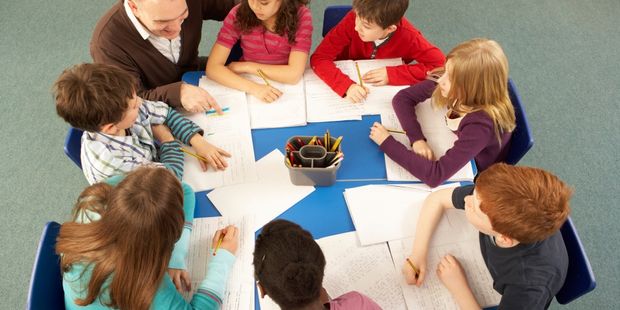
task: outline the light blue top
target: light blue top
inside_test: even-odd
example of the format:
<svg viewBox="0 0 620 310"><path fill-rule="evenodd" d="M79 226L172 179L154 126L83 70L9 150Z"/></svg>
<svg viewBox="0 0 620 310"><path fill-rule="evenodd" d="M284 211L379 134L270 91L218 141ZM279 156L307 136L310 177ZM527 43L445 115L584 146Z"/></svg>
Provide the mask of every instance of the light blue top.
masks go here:
<svg viewBox="0 0 620 310"><path fill-rule="evenodd" d="M224 249L218 249L218 255L211 259L207 267L207 275L200 285L189 304L176 289L167 272L151 304L151 309L219 309L222 303L222 299L229 274L235 259L234 255ZM109 302L109 293L106 289L112 281L111 275L102 286L102 295L91 304L85 307L77 306L74 301L86 297L88 285L94 266L90 264L73 264L70 271L63 273L63 288L65 296L65 304L67 309L110 309L105 304ZM186 269L185 259L188 251L194 213L195 199L194 193L190 186L183 183L185 223L181 237L175 245L168 268ZM81 223L99 219L99 215L90 213L77 220ZM124 177L116 176L105 181L112 185L118 184Z"/></svg>

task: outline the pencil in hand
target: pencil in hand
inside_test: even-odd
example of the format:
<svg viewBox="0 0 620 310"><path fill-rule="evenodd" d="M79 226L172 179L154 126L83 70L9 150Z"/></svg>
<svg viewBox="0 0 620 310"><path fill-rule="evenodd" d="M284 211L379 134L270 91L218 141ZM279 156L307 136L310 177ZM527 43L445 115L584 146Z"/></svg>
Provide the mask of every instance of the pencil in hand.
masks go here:
<svg viewBox="0 0 620 310"><path fill-rule="evenodd" d="M419 274L419 270L415 267L411 260L407 257L406 260L407 262L413 270L415 274L415 278L418 279Z"/></svg>
<svg viewBox="0 0 620 310"><path fill-rule="evenodd" d="M402 134L406 134L406 132L402 130L393 129L385 127L385 128L388 132Z"/></svg>
<svg viewBox="0 0 620 310"><path fill-rule="evenodd" d="M356 62L355 61L355 65L359 81L360 86L364 87L364 86L361 74L358 63Z"/></svg>
<svg viewBox="0 0 620 310"><path fill-rule="evenodd" d="M261 69L257 69L258 74L264 81L267 86L271 86L271 85L263 71Z"/></svg>
<svg viewBox="0 0 620 310"><path fill-rule="evenodd" d="M223 241L225 234L223 230L222 230L221 234L219 238L215 248L213 252L213 256L215 256L217 252L217 251L221 245Z"/></svg>
<svg viewBox="0 0 620 310"><path fill-rule="evenodd" d="M182 152L187 154L198 159L207 163L209 163L209 161L205 158L197 154L191 152L183 148L179 148Z"/></svg>

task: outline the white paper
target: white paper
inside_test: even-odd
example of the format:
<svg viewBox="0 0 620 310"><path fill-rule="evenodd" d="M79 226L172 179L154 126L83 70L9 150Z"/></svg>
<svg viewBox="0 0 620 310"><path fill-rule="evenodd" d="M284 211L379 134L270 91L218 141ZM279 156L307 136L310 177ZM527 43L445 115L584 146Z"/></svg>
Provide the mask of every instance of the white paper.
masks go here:
<svg viewBox="0 0 620 310"><path fill-rule="evenodd" d="M353 104L338 95L327 85L310 69L306 69L303 77L305 85L306 96L307 122L320 122L350 120L360 120L363 112L363 107L359 104Z"/></svg>
<svg viewBox="0 0 620 310"><path fill-rule="evenodd" d="M189 301L205 277L209 260L213 257L213 250L212 245L214 236L216 231L232 224L239 228L239 245L237 250L235 262L231 270L224 295L222 299L223 303L221 309L245 309L249 310L254 309L254 293L253 260L254 240L253 219L250 215L245 217L236 219L223 217L198 218L194 220L187 263L192 283L192 291L183 296Z"/></svg>
<svg viewBox="0 0 620 310"><path fill-rule="evenodd" d="M363 247L358 243L354 231L322 238L317 240L326 258L326 267L323 285L332 299L351 291L357 291L369 297L384 309L397 310L406 308L405 302L399 286L400 275L396 272L386 243Z"/></svg>
<svg viewBox="0 0 620 310"><path fill-rule="evenodd" d="M437 158L441 158L454 144L458 137L446 127L444 117L447 109L443 108L436 108L431 105L431 99L429 99L416 105L416 115L428 144ZM387 178L390 181L421 181L401 166L385 155ZM472 181L474 177L473 167L470 161L446 181ZM394 112L392 111L384 111L381 115L381 122L385 127L403 130ZM394 138L411 150L411 146L408 137L403 134L392 134Z"/></svg>
<svg viewBox="0 0 620 310"><path fill-rule="evenodd" d="M409 85L397 86L388 85L376 86L366 83L363 85L369 89L369 93L363 104L365 115L372 114L380 114L386 111L393 111L392 104L392 100L398 91L399 91L410 86ZM349 75L353 80L359 83L354 63L357 63L360 70L361 77L363 76L369 71L390 66L395 66L402 65L403 63L401 58L393 58L389 59L356 60L358 61L353 62L352 72L348 72L348 74L355 74L355 78Z"/></svg>
<svg viewBox="0 0 620 310"><path fill-rule="evenodd" d="M306 125L306 112L304 82L302 78L300 81L293 85L281 83L271 80L268 82L274 87L281 91L282 95L275 101L271 103L267 103L247 93L248 110L249 108L251 125L252 129L265 128L272 128L298 126ZM260 77L248 74L243 77L263 85L265 83Z"/></svg>
<svg viewBox="0 0 620 310"><path fill-rule="evenodd" d="M203 77L200 82L200 87L208 89L216 99L220 106L230 109L222 115L199 113L187 115L187 118L193 121L204 130L204 139L210 143L226 151L233 156L225 159L229 165L225 170L215 170L212 166L204 173L197 159L189 155L185 156L183 181L189 184L196 191L202 191L225 185L256 181L257 177L250 125L246 101L245 93L222 86ZM193 148L187 147L190 151L194 152Z"/></svg>
<svg viewBox="0 0 620 310"><path fill-rule="evenodd" d="M413 285L408 285L402 275L400 283L408 309L459 309L456 303L449 292L443 285L435 273L440 259L447 254L451 254L458 260L465 271L469 284L478 303L484 307L494 306L498 305L501 297L492 287L493 281L481 255L477 232L469 232L467 241L449 242L439 245L432 241L428 251L426 276L423 285L419 288ZM412 252L413 238L388 242L396 270L401 270L405 262L405 258ZM451 232L456 236L457 232ZM459 239L463 239L462 235Z"/></svg>
<svg viewBox="0 0 620 310"><path fill-rule="evenodd" d="M312 186L296 186L291 183L288 170L284 163L284 155L277 149L256 162L256 167L259 177L258 181L222 187L215 189L206 195L223 216L234 217L254 213L255 217L256 230L260 228L304 198L316 189Z"/></svg>

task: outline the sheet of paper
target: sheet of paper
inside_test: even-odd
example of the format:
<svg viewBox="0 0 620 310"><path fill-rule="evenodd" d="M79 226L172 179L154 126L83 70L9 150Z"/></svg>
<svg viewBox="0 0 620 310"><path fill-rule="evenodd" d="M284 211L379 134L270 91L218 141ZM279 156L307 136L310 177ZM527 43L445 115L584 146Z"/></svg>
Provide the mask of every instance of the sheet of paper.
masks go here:
<svg viewBox="0 0 620 310"><path fill-rule="evenodd" d="M430 99L416 105L416 115L428 144L437 158L443 156L454 144L458 137L446 127L444 117L447 110L433 107ZM390 181L421 181L401 166L385 155L387 178ZM472 181L474 177L473 167L470 161L452 176L447 181ZM402 130L401 126L398 119L393 111L385 111L381 115L381 121L384 126L395 129ZM403 134L393 134L394 138L411 150L408 137Z"/></svg>
<svg viewBox="0 0 620 310"><path fill-rule="evenodd" d="M409 85L399 86L386 85L376 86L367 83L363 84L369 89L369 94L363 104L365 115L372 114L381 114L385 111L393 111L392 104L392 100L398 91L399 91L410 86ZM361 76L364 76L369 71L382 68L389 66L395 66L402 65L403 63L401 58L393 58L389 59L355 60L359 67ZM359 83L354 63L353 66L348 73L351 78Z"/></svg>
<svg viewBox="0 0 620 310"><path fill-rule="evenodd" d="M247 93L248 110L249 108L251 125L252 129L265 128L272 128L298 126L306 125L306 112L304 82L302 78L298 83L293 85L281 83L270 80L269 83L283 93L282 96L272 103L266 103ZM261 84L265 83L259 76L246 74L244 77L257 83Z"/></svg>
<svg viewBox="0 0 620 310"><path fill-rule="evenodd" d="M448 290L444 287L435 272L442 257L448 254L455 256L459 261L464 269L470 286L479 304L484 307L499 305L501 297L493 288L493 281L481 255L477 232L469 232L467 241L451 242L438 245L433 240L429 246L427 272L424 284L420 288L406 283L404 277L401 276L400 283L408 309L459 309ZM413 238L389 241L389 246L396 270L400 270L405 262L405 258L412 252Z"/></svg>
<svg viewBox="0 0 620 310"><path fill-rule="evenodd" d="M276 149L255 163L259 177L258 181L222 187L215 189L206 195L223 216L234 217L249 214L255 214L255 230L260 228L304 198L316 189L312 186L296 186L291 183L288 170L284 163L284 156L280 150Z"/></svg>
<svg viewBox="0 0 620 310"><path fill-rule="evenodd" d="M199 113L186 115L189 119L193 121L205 131L204 138L210 143L230 153L232 157L226 159L228 166L224 171L216 170L211 167L204 173L197 159L191 156L185 155L184 174L183 181L189 184L196 191L202 191L225 185L256 181L257 177L250 125L246 101L245 93L222 86L203 77L200 81L200 86L210 91L221 107L226 107L230 109L222 115ZM193 148L187 147L190 151L194 152Z"/></svg>
<svg viewBox="0 0 620 310"><path fill-rule="evenodd" d="M217 230L232 224L239 228L239 246L236 254L236 260L230 273L221 309L243 309L250 310L254 309L254 292L253 261L254 239L253 218L250 216L239 218L218 217L200 218L195 219L191 236L187 263L192 283L192 291L183 296L189 301L207 274L206 274L208 262L213 256L213 251L212 244L214 235Z"/></svg>
<svg viewBox="0 0 620 310"><path fill-rule="evenodd" d="M303 79L305 84L307 119L308 122L320 122L350 120L360 120L363 112L363 107L358 104L353 104L342 98L338 95L317 76L310 68L305 70Z"/></svg>

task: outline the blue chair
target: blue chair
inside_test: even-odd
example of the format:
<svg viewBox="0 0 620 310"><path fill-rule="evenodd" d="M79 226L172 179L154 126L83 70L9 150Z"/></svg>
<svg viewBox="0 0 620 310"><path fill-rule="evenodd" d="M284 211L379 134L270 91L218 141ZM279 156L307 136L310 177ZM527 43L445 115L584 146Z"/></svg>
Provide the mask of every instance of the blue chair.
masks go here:
<svg viewBox="0 0 620 310"><path fill-rule="evenodd" d="M522 103L516 87L510 78L508 81L508 90L510 99L514 107L516 120L516 127L512 134L510 144L507 155L504 161L509 164L513 165L517 164L522 157L530 150L534 143L532 133L526 116L525 109Z"/></svg>
<svg viewBox="0 0 620 310"><path fill-rule="evenodd" d="M60 266L60 258L55 252L56 239L60 228L60 224L52 221L46 224L42 233L34 264L30 284L26 309L65 309L64 294L62 284L62 278Z"/></svg>
<svg viewBox="0 0 620 310"><path fill-rule="evenodd" d="M81 147L81 138L83 131L79 129L71 127L68 132L65 138L64 149L65 154L81 169L81 159L80 155Z"/></svg>
<svg viewBox="0 0 620 310"><path fill-rule="evenodd" d="M325 8L324 15L322 33L323 37L337 24L341 21L344 16L352 9L352 5L335 5L333 6L329 6Z"/></svg>
<svg viewBox="0 0 620 310"><path fill-rule="evenodd" d="M596 286L596 281L590 264L582 244L570 216L561 228L562 236L568 253L569 259L568 273L563 286L556 295L556 300L561 304L566 304L584 295L593 290Z"/></svg>

